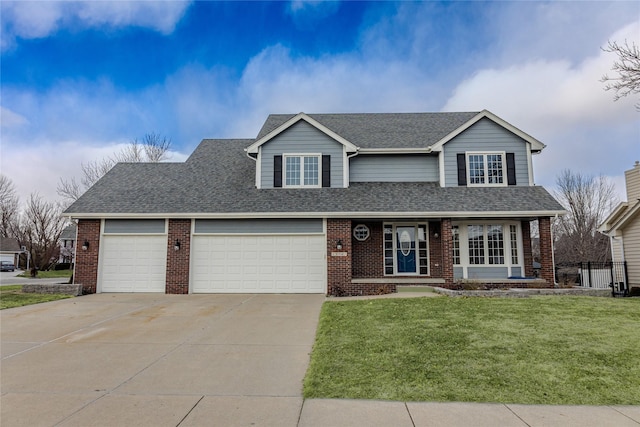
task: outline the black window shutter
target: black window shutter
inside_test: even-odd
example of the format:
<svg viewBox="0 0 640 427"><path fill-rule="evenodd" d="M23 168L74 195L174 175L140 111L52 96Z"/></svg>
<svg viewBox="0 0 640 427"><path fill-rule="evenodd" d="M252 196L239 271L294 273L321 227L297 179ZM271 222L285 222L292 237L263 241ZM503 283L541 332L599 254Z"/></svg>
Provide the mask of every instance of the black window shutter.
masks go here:
<svg viewBox="0 0 640 427"><path fill-rule="evenodd" d="M331 156L329 155L322 155L322 187L330 187L331 185L331 167L330 160Z"/></svg>
<svg viewBox="0 0 640 427"><path fill-rule="evenodd" d="M467 184L466 169L466 155L463 153L458 153L457 156L457 161L458 181L458 185L461 186L466 186Z"/></svg>
<svg viewBox="0 0 640 427"><path fill-rule="evenodd" d="M506 153L507 175L507 181L508 185L516 185L516 179L515 158L514 153Z"/></svg>
<svg viewBox="0 0 640 427"><path fill-rule="evenodd" d="M274 187L282 187L282 155L277 155L275 156L274 157L274 184L273 182Z"/></svg>

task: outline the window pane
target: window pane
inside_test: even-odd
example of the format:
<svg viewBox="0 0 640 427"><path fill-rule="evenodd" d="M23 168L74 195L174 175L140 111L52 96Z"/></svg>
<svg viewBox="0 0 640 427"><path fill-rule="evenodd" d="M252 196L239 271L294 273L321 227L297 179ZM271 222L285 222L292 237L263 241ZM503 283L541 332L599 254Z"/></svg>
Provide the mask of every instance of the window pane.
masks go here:
<svg viewBox="0 0 640 427"><path fill-rule="evenodd" d="M487 180L489 184L499 184L503 183L503 171L502 154L487 154Z"/></svg>
<svg viewBox="0 0 640 427"><path fill-rule="evenodd" d="M286 157L286 186L295 186L300 185L300 157Z"/></svg>
<svg viewBox="0 0 640 427"><path fill-rule="evenodd" d="M487 236L488 256L489 264L504 264L504 248L503 229L502 225L487 225Z"/></svg>
<svg viewBox="0 0 640 427"><path fill-rule="evenodd" d="M510 232L511 254L511 263L514 264L518 264L519 262L518 256L517 237L517 227L514 225L510 225Z"/></svg>
<svg viewBox="0 0 640 427"><path fill-rule="evenodd" d="M484 155L469 155L469 180L471 184L484 184L485 180L484 175L485 175L484 168Z"/></svg>
<svg viewBox="0 0 640 427"><path fill-rule="evenodd" d="M453 264L455 265L459 265L460 263L460 247L459 230L458 226L453 226L452 228L452 232Z"/></svg>
<svg viewBox="0 0 640 427"><path fill-rule="evenodd" d="M484 242L484 225L469 225L468 228L469 257L469 264L484 264L485 253Z"/></svg>
<svg viewBox="0 0 640 427"><path fill-rule="evenodd" d="M318 185L318 180L319 176L318 171L318 157L304 157L304 185Z"/></svg>

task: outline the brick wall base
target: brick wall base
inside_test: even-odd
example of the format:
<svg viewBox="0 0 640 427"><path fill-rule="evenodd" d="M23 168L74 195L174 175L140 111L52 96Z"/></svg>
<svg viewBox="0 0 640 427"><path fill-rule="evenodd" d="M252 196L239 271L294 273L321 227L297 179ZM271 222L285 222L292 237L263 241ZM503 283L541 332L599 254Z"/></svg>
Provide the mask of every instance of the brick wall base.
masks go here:
<svg viewBox="0 0 640 427"><path fill-rule="evenodd" d="M100 220L96 219L84 220L82 219L78 221L74 278L74 284L78 284L82 286L82 294L91 294L96 293L97 289L98 265L98 260L100 237ZM86 251L82 249L85 242L90 243Z"/></svg>

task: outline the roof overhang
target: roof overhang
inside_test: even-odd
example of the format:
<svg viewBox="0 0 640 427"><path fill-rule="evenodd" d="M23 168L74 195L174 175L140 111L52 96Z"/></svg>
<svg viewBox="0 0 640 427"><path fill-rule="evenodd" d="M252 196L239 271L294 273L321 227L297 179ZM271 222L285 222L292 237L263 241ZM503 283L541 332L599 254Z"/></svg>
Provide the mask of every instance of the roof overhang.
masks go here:
<svg viewBox="0 0 640 427"><path fill-rule="evenodd" d="M129 213L87 213L65 214L64 216L75 219L164 219L168 218L177 219L204 219L281 218L285 219L294 218L390 218L426 218L430 219L449 218L464 219L471 218L508 218L512 219L519 218L552 217L566 214L564 210L548 210L544 211L447 211L427 212L423 211L399 212L356 211L350 212L239 212L217 213L141 213L137 214Z"/></svg>
<svg viewBox="0 0 640 427"><path fill-rule="evenodd" d="M487 118L518 136L530 144L532 153L539 153L547 146L530 135L522 131L494 114L485 109L465 123L429 147L433 151L441 151L443 145L457 136L482 119Z"/></svg>
<svg viewBox="0 0 640 427"><path fill-rule="evenodd" d="M423 148L360 148L358 152L360 154L428 154L432 152L431 147L425 147Z"/></svg>
<svg viewBox="0 0 640 427"><path fill-rule="evenodd" d="M621 203L598 228L598 231L606 235L611 236L619 235L619 231L630 223L640 212L640 198L633 206L629 207L629 204L625 202Z"/></svg>
<svg viewBox="0 0 640 427"><path fill-rule="evenodd" d="M272 131L249 146L244 150L249 154L257 154L260 146L266 143L284 131L300 121L304 121L317 129L344 146L345 146L347 152L357 152L359 148L347 140L320 123L306 114L302 112L296 115Z"/></svg>

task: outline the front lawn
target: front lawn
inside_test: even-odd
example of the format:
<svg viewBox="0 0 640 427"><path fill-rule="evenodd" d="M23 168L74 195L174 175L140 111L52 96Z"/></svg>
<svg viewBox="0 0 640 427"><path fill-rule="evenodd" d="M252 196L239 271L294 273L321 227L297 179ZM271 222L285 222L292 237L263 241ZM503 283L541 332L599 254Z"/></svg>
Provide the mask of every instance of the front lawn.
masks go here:
<svg viewBox="0 0 640 427"><path fill-rule="evenodd" d="M73 271L69 269L65 270L46 270L38 271L36 278L70 278ZM31 276L29 271L26 271L16 276L21 277L30 278Z"/></svg>
<svg viewBox="0 0 640 427"><path fill-rule="evenodd" d="M412 401L456 401L534 404L572 404L579 405L640 404L640 298L619 299L551 296L519 299L495 298L432 298L329 301L324 304L310 365L304 383L304 397L309 398L343 398Z"/></svg>
<svg viewBox="0 0 640 427"><path fill-rule="evenodd" d="M22 285L11 285L9 286L0 286L0 310L45 302L53 301L61 299L70 298L72 295L58 294L48 294L26 293L22 293Z"/></svg>

